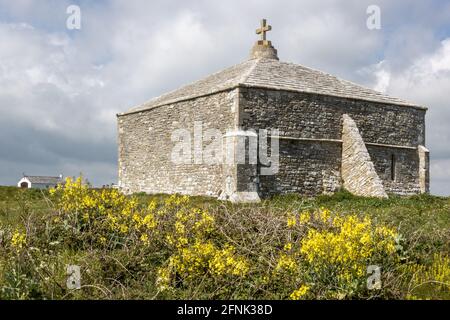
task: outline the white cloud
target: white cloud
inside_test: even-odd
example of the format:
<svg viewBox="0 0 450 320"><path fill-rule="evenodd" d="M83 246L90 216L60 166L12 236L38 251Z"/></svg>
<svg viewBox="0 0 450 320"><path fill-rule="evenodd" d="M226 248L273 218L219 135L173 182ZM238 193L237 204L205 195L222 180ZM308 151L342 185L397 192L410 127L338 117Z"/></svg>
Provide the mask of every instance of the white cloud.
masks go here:
<svg viewBox="0 0 450 320"><path fill-rule="evenodd" d="M442 45L437 52L433 55L431 57L429 60L430 67L432 72L435 73L443 71L450 71L450 39L445 39L447 40L442 41ZM427 63L426 59L423 64L427 65Z"/></svg>
<svg viewBox="0 0 450 320"><path fill-rule="evenodd" d="M373 32L366 28L366 8L373 2L368 0L351 0L339 2L333 0L285 1L239 1L215 2L202 0L186 2L175 1L115 0L96 2L81 1L82 30L69 32L65 27L67 1L0 0L0 110L0 157L10 165L0 165L0 183L15 183L15 177L22 172L50 174L64 169L75 175L80 171L88 172L98 184L108 183L116 173L116 114L153 97L245 59L256 37L255 32L260 18L267 17L274 30L269 34L282 59L314 67L431 107L427 119L427 139L433 159L433 175L443 176L437 191L450 184L450 174L444 169L450 156L450 149L441 142L450 140L450 115L447 94L450 83L450 40L442 41L435 32L450 22L450 5L444 6L442 1L412 4L405 0L394 1L379 0L382 17L382 30ZM413 14L422 12L429 10L429 15Z"/></svg>
<svg viewBox="0 0 450 320"><path fill-rule="evenodd" d="M448 97L448 90L450 86L450 38L442 41L439 47L433 52L418 57L402 70L392 71L387 60L360 70L361 72L372 76L372 87L379 90L429 107L427 115L427 142L431 155L431 161L432 192L439 194L450 194L450 145L446 142L450 140L450 108Z"/></svg>
<svg viewBox="0 0 450 320"><path fill-rule="evenodd" d="M370 86L375 90L380 92L385 93L389 87L391 78L391 72L385 60L383 60L373 65L359 69L357 72L360 75L365 78L367 83L370 83Z"/></svg>

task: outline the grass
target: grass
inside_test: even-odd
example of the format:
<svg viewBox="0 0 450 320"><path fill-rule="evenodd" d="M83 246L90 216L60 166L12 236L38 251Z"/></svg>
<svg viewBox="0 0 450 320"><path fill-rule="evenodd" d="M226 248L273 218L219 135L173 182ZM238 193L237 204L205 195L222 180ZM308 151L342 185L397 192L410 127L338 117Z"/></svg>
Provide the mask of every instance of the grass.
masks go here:
<svg viewBox="0 0 450 320"><path fill-rule="evenodd" d="M222 235L238 243L246 242L249 248L253 245L247 242L264 243L279 233L278 227L273 220L263 221L265 217L285 217L286 213L317 209L323 207L332 211L346 214L367 215L376 223L386 225L395 229L402 235L403 257L405 264L414 264L430 265L436 253L450 257L450 198L427 195L404 197L391 195L389 199L362 198L343 191L330 196L323 195L313 198L307 198L296 195L277 196L257 204L237 204L225 203L209 197L190 197L191 204L214 213L219 220L224 221L220 228ZM127 248L107 252L95 249L89 250L79 250L69 247L60 249L56 259L53 249L49 246L40 257L55 270L53 283L48 283L46 289L48 293L32 294L42 280L28 283L26 289L20 284L21 280L5 274L8 265L0 260L0 278L9 279L9 284L14 283L21 288L3 295L7 298L75 298L94 299L106 297L116 299L126 298L133 299L171 298L215 298L218 293L205 292L201 294L188 288L179 288L172 294L161 294L155 286L156 270L168 257L168 253L163 251L144 254L140 251ZM41 218L45 219L55 211L53 204L48 199L48 190L21 189L13 187L0 187L0 226L6 226L12 229L25 225L29 226ZM90 271L83 275L84 282L92 284L79 292L66 292L58 287L64 286L66 277L64 269L65 264L80 264ZM414 292L407 293L414 298L450 299L449 286L435 283L431 281L417 286ZM167 195L156 195L136 194L135 196L141 204L154 200L161 202L167 199ZM398 285L385 297L392 298L408 298L407 294ZM226 293L225 297L249 298L244 292L237 295ZM262 294L262 298L284 298ZM273 256L273 252L266 250L263 255ZM119 285L105 285L115 281ZM242 220L237 224L231 220ZM257 236L245 234L252 232ZM0 235L0 250L2 244Z"/></svg>
<svg viewBox="0 0 450 320"><path fill-rule="evenodd" d="M50 210L46 197L49 193L45 190L31 189L22 189L15 187L4 187L0 186L0 222L6 224L13 225L17 224L25 218L29 214L36 214L41 215Z"/></svg>

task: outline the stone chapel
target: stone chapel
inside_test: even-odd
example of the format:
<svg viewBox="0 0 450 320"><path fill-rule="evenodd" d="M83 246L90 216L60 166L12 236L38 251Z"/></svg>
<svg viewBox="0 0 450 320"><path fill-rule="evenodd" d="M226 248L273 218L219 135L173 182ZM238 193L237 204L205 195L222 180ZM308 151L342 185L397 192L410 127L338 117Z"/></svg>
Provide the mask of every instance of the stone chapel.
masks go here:
<svg viewBox="0 0 450 320"><path fill-rule="evenodd" d="M297 64L279 61L277 51L265 35L272 29L264 19L256 33L262 36L254 45L247 60L144 103L118 115L119 186L126 194L136 192L199 195L211 196L236 202L255 201L278 194L296 193L309 196L334 192L342 188L361 196L386 197L390 194L410 195L429 192L429 152L425 146L425 121L426 107L386 95L320 71ZM223 133L215 142L220 146L232 146L234 160L212 163L197 161L196 153L204 151L204 146L193 143L196 127L200 122L203 132L211 127ZM261 174L268 164L260 161L245 163L236 160L240 153L249 153L249 139L262 139L256 133L262 129L271 130L267 136L268 145L277 147L277 170L272 174ZM174 132L181 129L190 132L184 142L191 147L192 161L173 162L174 147L180 142L174 141ZM270 134L276 128L277 135ZM244 142L245 149L238 148ZM220 138L228 143L221 143Z"/></svg>

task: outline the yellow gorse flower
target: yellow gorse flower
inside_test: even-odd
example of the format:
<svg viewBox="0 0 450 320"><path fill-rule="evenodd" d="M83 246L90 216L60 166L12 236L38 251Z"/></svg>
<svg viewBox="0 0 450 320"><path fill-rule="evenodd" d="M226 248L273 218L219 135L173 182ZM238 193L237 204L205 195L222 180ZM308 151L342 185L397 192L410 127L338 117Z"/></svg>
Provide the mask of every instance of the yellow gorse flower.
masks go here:
<svg viewBox="0 0 450 320"><path fill-rule="evenodd" d="M122 233L127 233L129 229L130 228L126 225L122 224L119 226L119 231Z"/></svg>
<svg viewBox="0 0 450 320"><path fill-rule="evenodd" d="M306 285L302 285L300 288L292 292L289 297L292 300L299 300L303 298L309 292L310 288L310 287Z"/></svg>
<svg viewBox="0 0 450 320"><path fill-rule="evenodd" d="M15 230L12 236L11 241L11 246L18 251L20 251L26 243L26 234L19 232L21 231Z"/></svg>
<svg viewBox="0 0 450 320"><path fill-rule="evenodd" d="M146 234L149 236L148 232L156 228L157 222L153 214L158 204L154 201L150 201L147 207L139 207L138 198L126 196L115 189L105 189L99 190L93 189L84 183L82 178L73 179L69 177L63 184L51 189L50 193L55 199L56 206L59 211L59 216L52 220L56 225L62 221L77 221L77 227L83 228L87 228L93 232L93 238L102 245L108 243L100 239L110 239L113 233L123 239L128 238L138 239L141 235ZM124 243L124 241L111 241L110 244Z"/></svg>
<svg viewBox="0 0 450 320"><path fill-rule="evenodd" d="M157 223L153 214L150 213L146 215L142 221L142 224L148 229L154 229L156 227Z"/></svg>
<svg viewBox="0 0 450 320"><path fill-rule="evenodd" d="M289 214L287 218L287 225L288 227L292 227L296 226L297 223L296 216L292 214Z"/></svg>
<svg viewBox="0 0 450 320"><path fill-rule="evenodd" d="M299 216L299 220L300 224L305 224L309 222L311 218L311 217L309 213L310 212L302 212Z"/></svg>
<svg viewBox="0 0 450 320"><path fill-rule="evenodd" d="M238 242L224 241L220 234L215 215L206 209L194 206L187 196L172 195L161 200L144 203L138 201L138 197L126 196L115 189L94 190L83 183L81 178L74 179L68 178L65 184L51 190L58 212L56 216L51 222L65 228L67 224L77 231L69 236L81 235L84 242L87 235L91 235L90 244L97 244L104 250L112 249L118 246L139 246L144 251L153 249L155 245L165 247L169 256L157 272L157 285L160 290L174 288L176 284L197 286L200 279L211 277L217 280L227 278L240 280L250 274L253 261L251 257L241 254ZM301 299L308 296L311 288L303 283L313 286L319 273L333 275L334 287L341 288L365 278L367 265L378 257L395 257L397 232L393 229L383 225L374 225L369 217L360 217L354 214L346 215L335 214L325 207L312 211L289 212L284 216L281 228L285 233L284 242L273 247L281 249L273 261L270 256L264 273L256 275L265 281L287 279L296 287L288 288L284 294L292 299ZM443 266L449 261L445 260L421 272L422 276L418 281L427 278L448 279L448 268ZM26 243L26 236L16 230L11 239L11 247L21 249ZM312 275L307 273L312 269Z"/></svg>
<svg viewBox="0 0 450 320"><path fill-rule="evenodd" d="M242 276L246 275L249 269L249 265L245 258L236 256L235 249L232 245L226 245L223 249L219 250L215 249L212 259L209 262L209 268L212 273L218 275L229 274L237 276Z"/></svg>
<svg viewBox="0 0 450 320"><path fill-rule="evenodd" d="M159 290L165 290L171 287L171 282L174 278L176 274L185 281L189 281L200 277L208 273L214 276L234 276L243 277L249 272L249 264L246 258L237 255L234 247L226 244L223 248L219 248L210 241L205 242L197 240L192 246L179 249L178 253L170 257L166 266L158 269L158 280Z"/></svg>
<svg viewBox="0 0 450 320"><path fill-rule="evenodd" d="M190 281L206 275L216 277L244 277L249 273L250 263L246 257L238 254L236 247L229 244L218 245L211 241L211 235L216 229L214 216L205 209L197 208L190 204L190 198L186 196L172 195L161 201L152 200L146 204L140 204L136 197L123 195L116 189L95 190L84 184L81 178L74 179L68 178L65 184L51 190L61 219L53 223L72 223L72 228L77 228L86 234L92 233L93 242L101 245L103 249L125 244L129 244L150 246L154 243L161 244L161 240L166 240L163 244L171 251L171 255L163 266L158 270L157 285L162 290L170 288L175 280L180 281Z"/></svg>
<svg viewBox="0 0 450 320"><path fill-rule="evenodd" d="M106 237L102 236L99 237L99 242L103 245L105 245L107 241Z"/></svg>
<svg viewBox="0 0 450 320"><path fill-rule="evenodd" d="M282 253L279 258L276 266L275 269L276 272L286 271L291 272L295 272L297 269L298 265L294 257L286 254Z"/></svg>
<svg viewBox="0 0 450 320"><path fill-rule="evenodd" d="M389 256L395 252L395 246L397 235L395 231L384 226L375 228L368 217L360 218L354 215L332 218L329 211L321 209L317 216L318 219L324 223L331 223L331 228L322 230L314 229L309 230L306 237L301 242L301 247L300 252L311 266L316 270L321 270L327 266L331 266L337 269L339 278L344 281L349 282L355 277L362 277L365 273L368 261L376 254Z"/></svg>
<svg viewBox="0 0 450 320"><path fill-rule="evenodd" d="M149 244L149 238L147 234L143 234L140 236L140 240L145 244Z"/></svg>

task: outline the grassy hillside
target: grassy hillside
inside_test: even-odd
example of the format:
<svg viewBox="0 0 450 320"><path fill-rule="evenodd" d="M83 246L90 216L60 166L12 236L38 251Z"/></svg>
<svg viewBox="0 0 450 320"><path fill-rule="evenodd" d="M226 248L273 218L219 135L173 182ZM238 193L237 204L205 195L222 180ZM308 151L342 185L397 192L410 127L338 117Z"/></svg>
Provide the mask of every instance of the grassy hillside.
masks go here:
<svg viewBox="0 0 450 320"><path fill-rule="evenodd" d="M450 199L425 195L409 197L392 196L387 200L360 198L345 192L310 199L292 195L273 198L258 204L230 204L207 198L138 194L127 198L112 190L90 190L72 181L66 189L59 189L53 192L0 187L0 299L179 299L239 299L450 299ZM67 265L81 266L81 289L67 288ZM381 268L381 288L372 290L367 287L367 268L371 264Z"/></svg>

